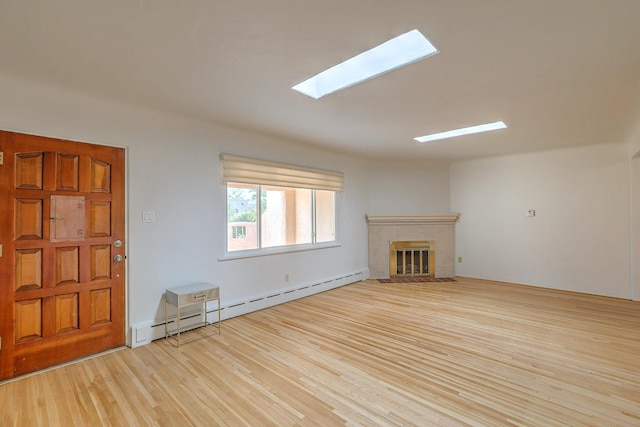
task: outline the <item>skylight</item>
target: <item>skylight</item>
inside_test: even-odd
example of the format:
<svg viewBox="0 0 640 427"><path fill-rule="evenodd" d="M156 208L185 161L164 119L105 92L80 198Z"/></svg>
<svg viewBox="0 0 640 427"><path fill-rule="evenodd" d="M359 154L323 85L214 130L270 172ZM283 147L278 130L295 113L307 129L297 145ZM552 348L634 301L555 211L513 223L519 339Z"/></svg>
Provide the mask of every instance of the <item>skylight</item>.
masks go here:
<svg viewBox="0 0 640 427"><path fill-rule="evenodd" d="M295 90L313 98L318 99L326 95L354 85L400 67L438 53L437 49L432 45L428 39L417 30L412 30L330 68L292 87Z"/></svg>
<svg viewBox="0 0 640 427"><path fill-rule="evenodd" d="M494 130L503 129L507 127L503 121L500 121L491 123L468 127L434 134L432 134L414 138L417 141L423 143L441 139L450 138L465 135L476 133L485 132Z"/></svg>

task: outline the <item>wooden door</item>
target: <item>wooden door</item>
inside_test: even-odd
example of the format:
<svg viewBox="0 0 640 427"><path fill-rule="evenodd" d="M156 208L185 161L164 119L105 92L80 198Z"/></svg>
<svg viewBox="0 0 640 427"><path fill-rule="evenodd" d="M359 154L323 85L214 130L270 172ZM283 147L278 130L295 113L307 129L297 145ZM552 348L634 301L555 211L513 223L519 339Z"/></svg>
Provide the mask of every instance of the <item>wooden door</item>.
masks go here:
<svg viewBox="0 0 640 427"><path fill-rule="evenodd" d="M0 131L0 245L0 379L22 374L122 345L125 341L124 240L124 149L115 148Z"/></svg>

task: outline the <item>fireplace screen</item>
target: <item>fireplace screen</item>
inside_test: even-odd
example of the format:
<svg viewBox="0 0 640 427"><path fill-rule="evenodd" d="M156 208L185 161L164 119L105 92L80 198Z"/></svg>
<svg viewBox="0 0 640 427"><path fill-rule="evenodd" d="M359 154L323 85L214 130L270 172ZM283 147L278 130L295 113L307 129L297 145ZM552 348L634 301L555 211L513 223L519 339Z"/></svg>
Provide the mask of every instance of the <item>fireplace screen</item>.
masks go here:
<svg viewBox="0 0 640 427"><path fill-rule="evenodd" d="M409 241L407 242L390 242L390 277L405 277L424 276L435 277L434 264L435 254L432 241Z"/></svg>

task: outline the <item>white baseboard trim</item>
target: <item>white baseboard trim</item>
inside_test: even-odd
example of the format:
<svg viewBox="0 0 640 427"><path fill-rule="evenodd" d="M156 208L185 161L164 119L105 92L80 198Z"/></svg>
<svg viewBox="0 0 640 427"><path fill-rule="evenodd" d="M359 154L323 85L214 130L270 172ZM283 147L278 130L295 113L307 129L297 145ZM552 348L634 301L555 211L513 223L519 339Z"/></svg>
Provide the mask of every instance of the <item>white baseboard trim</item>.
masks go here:
<svg viewBox="0 0 640 427"><path fill-rule="evenodd" d="M370 273L367 269L359 271L340 275L313 282L282 289L267 294L255 296L242 300L227 302L222 299L220 313L221 321L291 301L325 291L367 279ZM131 326L131 347L135 348L152 342L165 336L165 319L138 323ZM204 319L202 307L182 314L181 319L181 331L187 331L201 326ZM218 317L213 303L208 304L207 321L216 322ZM168 316L168 325L170 331L176 329L177 314Z"/></svg>

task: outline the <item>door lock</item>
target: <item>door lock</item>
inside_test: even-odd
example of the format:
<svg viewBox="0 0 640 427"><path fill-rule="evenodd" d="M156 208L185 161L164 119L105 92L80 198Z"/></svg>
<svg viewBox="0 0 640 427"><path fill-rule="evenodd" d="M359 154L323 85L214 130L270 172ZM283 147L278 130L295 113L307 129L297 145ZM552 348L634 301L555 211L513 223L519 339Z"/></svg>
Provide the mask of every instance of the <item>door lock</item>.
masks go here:
<svg viewBox="0 0 640 427"><path fill-rule="evenodd" d="M122 246L122 242L121 240L117 240L112 244L116 247L118 247L118 248Z"/></svg>
<svg viewBox="0 0 640 427"><path fill-rule="evenodd" d="M116 255L115 255L113 259L114 259L115 262L121 262L123 259L122 255L118 254Z"/></svg>

